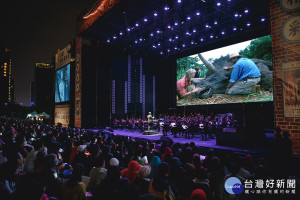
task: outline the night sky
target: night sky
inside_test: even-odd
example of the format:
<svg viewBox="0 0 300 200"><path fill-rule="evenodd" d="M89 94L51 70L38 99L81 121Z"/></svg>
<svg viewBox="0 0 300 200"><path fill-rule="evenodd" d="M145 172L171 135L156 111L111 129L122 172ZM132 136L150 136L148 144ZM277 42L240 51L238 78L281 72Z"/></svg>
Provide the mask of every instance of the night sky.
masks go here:
<svg viewBox="0 0 300 200"><path fill-rule="evenodd" d="M98 0L39 0L13 1L7 0L5 1L0 1L0 6L1 10L0 15L0 22L1 26L0 33L0 48L6 47L12 50L13 57L12 62L12 75L15 82L15 97L16 103L22 104L28 106L30 103L30 84L33 80L34 76L34 63L38 62L51 63L51 57L56 54L58 49L62 49L76 36L76 19L79 14L88 12Z"/></svg>

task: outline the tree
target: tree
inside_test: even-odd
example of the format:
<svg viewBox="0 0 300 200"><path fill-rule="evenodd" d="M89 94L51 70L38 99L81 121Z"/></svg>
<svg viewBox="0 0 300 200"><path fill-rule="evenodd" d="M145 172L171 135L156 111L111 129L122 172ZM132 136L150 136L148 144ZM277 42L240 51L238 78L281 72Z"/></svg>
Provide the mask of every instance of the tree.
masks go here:
<svg viewBox="0 0 300 200"><path fill-rule="evenodd" d="M272 40L270 35L256 39L252 40L249 46L247 46L243 51L242 49L239 53L245 57L250 58L254 58L268 61L272 62Z"/></svg>
<svg viewBox="0 0 300 200"><path fill-rule="evenodd" d="M185 74L185 72L189 69L194 69L198 66L200 68L201 74L201 78L205 78L206 77L205 73L206 75L207 70L204 64L199 64L200 58L199 60L198 56L194 56L196 57L186 57L178 59L177 60L177 81L181 79Z"/></svg>

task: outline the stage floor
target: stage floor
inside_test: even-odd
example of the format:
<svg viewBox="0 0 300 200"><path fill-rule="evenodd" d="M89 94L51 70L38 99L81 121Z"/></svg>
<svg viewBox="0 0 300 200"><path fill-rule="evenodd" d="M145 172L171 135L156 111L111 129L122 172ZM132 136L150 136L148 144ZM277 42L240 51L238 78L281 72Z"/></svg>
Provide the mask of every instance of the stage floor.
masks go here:
<svg viewBox="0 0 300 200"><path fill-rule="evenodd" d="M211 139L207 141L203 141L199 135L197 135L193 138L191 139L187 139L183 137L174 138L171 134L172 133L168 133L168 137L173 140L174 144L177 143L183 144L187 143L194 142L197 147L209 148L220 149L228 150L242 153L243 154L251 153L252 154L264 154L265 152L259 149L251 149L241 148L226 146L217 145L216 143L216 139ZM114 130L113 134L119 135L122 136L127 136L135 138L143 138L152 141L156 140L160 140L161 136L163 136L162 131L158 134L154 135L143 135L142 133L138 132L133 132L125 130ZM90 131L98 132L100 130L98 129L90 129Z"/></svg>

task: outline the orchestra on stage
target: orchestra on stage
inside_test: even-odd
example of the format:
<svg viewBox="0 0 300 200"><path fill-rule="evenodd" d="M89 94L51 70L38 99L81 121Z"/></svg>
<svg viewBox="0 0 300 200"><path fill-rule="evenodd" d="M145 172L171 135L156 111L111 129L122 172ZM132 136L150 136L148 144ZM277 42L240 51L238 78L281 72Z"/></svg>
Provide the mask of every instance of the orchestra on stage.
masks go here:
<svg viewBox="0 0 300 200"><path fill-rule="evenodd" d="M194 114L179 116L172 116L168 115L160 116L156 119L151 116L150 118L151 112L147 117L148 120L143 120L138 118L120 119L114 119L112 123L112 128L116 130L117 129L127 131L141 132L142 133L147 130L155 130L159 133L163 133L164 136L172 135L173 137L177 137L194 138L196 134L201 137L201 140L205 140L214 139L216 133L219 129L228 128L236 128L239 126L238 121L234 118L232 113L222 114L213 114L205 116L201 114Z"/></svg>

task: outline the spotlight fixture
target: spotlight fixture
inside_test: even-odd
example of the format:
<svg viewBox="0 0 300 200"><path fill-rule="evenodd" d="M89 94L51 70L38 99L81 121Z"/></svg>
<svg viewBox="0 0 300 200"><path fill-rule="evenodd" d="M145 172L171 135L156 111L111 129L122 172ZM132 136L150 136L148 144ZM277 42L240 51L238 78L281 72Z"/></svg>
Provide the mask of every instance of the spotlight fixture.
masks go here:
<svg viewBox="0 0 300 200"><path fill-rule="evenodd" d="M181 4L179 3L183 2L181 0L177 0L177 3Z"/></svg>
<svg viewBox="0 0 300 200"><path fill-rule="evenodd" d="M220 33L223 35L226 33L223 31Z"/></svg>
<svg viewBox="0 0 300 200"><path fill-rule="evenodd" d="M160 43L158 43L157 46L160 46Z"/></svg>
<svg viewBox="0 0 300 200"><path fill-rule="evenodd" d="M260 20L262 22L264 22L266 20L263 16Z"/></svg>
<svg viewBox="0 0 300 200"><path fill-rule="evenodd" d="M249 11L248 9L245 9L244 12L245 13L247 14Z"/></svg>
<svg viewBox="0 0 300 200"><path fill-rule="evenodd" d="M177 50L177 46L175 46L174 49Z"/></svg>
<svg viewBox="0 0 300 200"><path fill-rule="evenodd" d="M122 36L123 34L123 32L121 32L118 34Z"/></svg>
<svg viewBox="0 0 300 200"><path fill-rule="evenodd" d="M221 2L219 0L216 5L219 6L221 6Z"/></svg>
<svg viewBox="0 0 300 200"><path fill-rule="evenodd" d="M234 17L238 17L239 15L240 14L236 13L235 12Z"/></svg>
<svg viewBox="0 0 300 200"><path fill-rule="evenodd" d="M178 39L178 35L177 36L176 34L175 39Z"/></svg>
<svg viewBox="0 0 300 200"><path fill-rule="evenodd" d="M128 32L131 30L129 26L127 29Z"/></svg>
<svg viewBox="0 0 300 200"><path fill-rule="evenodd" d="M169 41L172 42L172 38L169 38Z"/></svg>
<svg viewBox="0 0 300 200"><path fill-rule="evenodd" d="M236 31L238 29L235 27L233 27L233 31Z"/></svg>
<svg viewBox="0 0 300 200"><path fill-rule="evenodd" d="M176 22L175 21L174 26L178 26L178 22Z"/></svg>
<svg viewBox="0 0 300 200"><path fill-rule="evenodd" d="M182 44L183 49L186 45L184 44Z"/></svg>
<svg viewBox="0 0 300 200"><path fill-rule="evenodd" d="M136 23L135 26L138 27L139 25L139 23Z"/></svg>
<svg viewBox="0 0 300 200"><path fill-rule="evenodd" d="M194 41L191 41L192 46L194 43Z"/></svg>
<svg viewBox="0 0 300 200"><path fill-rule="evenodd" d="M172 28L170 24L166 26L168 27L166 28L171 29Z"/></svg>
<svg viewBox="0 0 300 200"><path fill-rule="evenodd" d="M169 10L169 6L167 5L165 5L164 8L165 11L168 11Z"/></svg>
<svg viewBox="0 0 300 200"><path fill-rule="evenodd" d="M114 36L113 35L113 39L116 39L118 37Z"/></svg>
<svg viewBox="0 0 300 200"><path fill-rule="evenodd" d="M191 17L189 16L188 15L186 19L188 20L191 20Z"/></svg>
<svg viewBox="0 0 300 200"><path fill-rule="evenodd" d="M156 31L158 34L161 33L160 29L156 29L158 30Z"/></svg>
<svg viewBox="0 0 300 200"><path fill-rule="evenodd" d="M107 43L110 43L110 39L107 39Z"/></svg>
<svg viewBox="0 0 300 200"><path fill-rule="evenodd" d="M212 35L210 35L211 40L214 36Z"/></svg>
<svg viewBox="0 0 300 200"><path fill-rule="evenodd" d="M196 33L197 32L196 29L193 29L193 33Z"/></svg>
<svg viewBox="0 0 300 200"><path fill-rule="evenodd" d="M163 55L163 52L161 50L160 55Z"/></svg>
<svg viewBox="0 0 300 200"><path fill-rule="evenodd" d="M196 16L200 16L200 11L196 11Z"/></svg>
<svg viewBox="0 0 300 200"><path fill-rule="evenodd" d="M155 35L152 33L150 33L150 36L153 37Z"/></svg>
<svg viewBox="0 0 300 200"><path fill-rule="evenodd" d="M187 31L186 34L187 35L191 34Z"/></svg>
<svg viewBox="0 0 300 200"><path fill-rule="evenodd" d="M156 12L155 11L153 15L156 17L158 16L158 13Z"/></svg>
<svg viewBox="0 0 300 200"><path fill-rule="evenodd" d="M135 41L136 45L138 42L136 39Z"/></svg>
<svg viewBox="0 0 300 200"><path fill-rule="evenodd" d="M143 41L143 39L141 38L138 40Z"/></svg>
<svg viewBox="0 0 300 200"><path fill-rule="evenodd" d="M251 25L250 22L247 22L247 26L249 27Z"/></svg>
<svg viewBox="0 0 300 200"><path fill-rule="evenodd" d="M202 38L199 40L202 42L205 40Z"/></svg>
<svg viewBox="0 0 300 200"><path fill-rule="evenodd" d="M217 25L218 23L217 19L216 21L215 19L214 24Z"/></svg>
<svg viewBox="0 0 300 200"><path fill-rule="evenodd" d="M144 22L147 22L149 20L146 18L144 18Z"/></svg>
<svg viewBox="0 0 300 200"><path fill-rule="evenodd" d="M167 52L170 52L170 49L167 49Z"/></svg>

